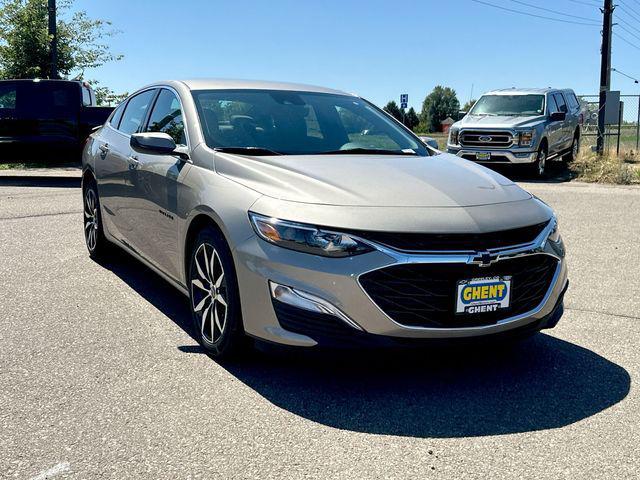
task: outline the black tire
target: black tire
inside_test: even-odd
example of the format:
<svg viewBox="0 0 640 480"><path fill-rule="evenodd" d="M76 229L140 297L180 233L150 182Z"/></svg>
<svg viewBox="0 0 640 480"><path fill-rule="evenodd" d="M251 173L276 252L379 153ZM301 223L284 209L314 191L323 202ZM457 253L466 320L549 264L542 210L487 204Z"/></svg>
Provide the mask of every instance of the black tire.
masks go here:
<svg viewBox="0 0 640 480"><path fill-rule="evenodd" d="M546 166L548 154L547 150L546 145L542 144L537 153L536 161L531 164L528 168L532 177L540 179L545 178L547 173Z"/></svg>
<svg viewBox="0 0 640 480"><path fill-rule="evenodd" d="M96 260L103 259L106 257L109 251L110 245L104 234L103 225L101 214L99 197L96 183L94 179L89 179L83 182L83 226L85 241L90 257Z"/></svg>
<svg viewBox="0 0 640 480"><path fill-rule="evenodd" d="M567 163L574 161L577 157L580 149L580 139L579 135L575 134L572 144L571 149L568 153L563 156L563 161Z"/></svg>
<svg viewBox="0 0 640 480"><path fill-rule="evenodd" d="M191 247L188 276L188 285L190 293L190 306L195 336L202 347L214 358L226 358L235 357L245 350L247 342L242 323L240 299L235 268L230 250L223 236L213 227L205 227L198 234Z"/></svg>

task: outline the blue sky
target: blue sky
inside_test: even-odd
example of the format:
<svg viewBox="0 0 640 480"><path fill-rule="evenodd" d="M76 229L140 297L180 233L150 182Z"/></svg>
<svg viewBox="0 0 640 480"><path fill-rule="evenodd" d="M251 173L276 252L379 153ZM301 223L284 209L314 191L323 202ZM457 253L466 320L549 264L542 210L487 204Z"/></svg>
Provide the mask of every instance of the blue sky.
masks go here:
<svg viewBox="0 0 640 480"><path fill-rule="evenodd" d="M118 92L131 91L153 81L170 78L215 77L289 81L322 85L357 93L381 105L403 93L409 93L409 104L419 109L426 94L437 84L453 87L462 103L469 99L473 85L474 97L489 89L516 86L553 86L574 88L578 94L597 93L599 76L600 27L563 23L513 14L466 0L424 0L420 1L346 0L309 1L275 0L254 1L248 0L76 0L76 7L87 11L90 16L108 19L122 32L111 40L113 52L125 54L124 60L86 73ZM541 7L602 21L594 0L521 0ZM640 77L640 50L614 38L613 66L635 77ZM633 12L640 12L640 0L624 0L628 9L617 12L638 39L621 29L618 33L640 46L640 14L635 21ZM640 86L613 72L613 88L628 93L640 93ZM568 16L560 17L507 0L485 0L505 7L570 20Z"/></svg>

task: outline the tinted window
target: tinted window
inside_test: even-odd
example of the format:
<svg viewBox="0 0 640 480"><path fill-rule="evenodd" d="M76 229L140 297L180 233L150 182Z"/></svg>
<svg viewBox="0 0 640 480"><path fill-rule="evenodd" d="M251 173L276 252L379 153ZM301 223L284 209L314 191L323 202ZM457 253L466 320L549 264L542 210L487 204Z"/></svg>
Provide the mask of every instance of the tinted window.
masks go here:
<svg viewBox="0 0 640 480"><path fill-rule="evenodd" d="M147 131L152 132L161 132L169 134L174 140L177 145L186 145L185 126L184 128L183 117L179 101L175 94L168 90L162 89L153 108L148 124Z"/></svg>
<svg viewBox="0 0 640 480"><path fill-rule="evenodd" d="M129 135L137 132L143 122L150 103L155 93L155 90L147 90L131 98L128 102L119 126L119 130L124 133Z"/></svg>
<svg viewBox="0 0 640 480"><path fill-rule="evenodd" d="M17 88L15 85L4 85L0 84L0 109L12 109L12 110L16 108Z"/></svg>
<svg viewBox="0 0 640 480"><path fill-rule="evenodd" d="M399 153L415 153L426 156L428 152L417 140L379 110L360 98L344 95L305 92L258 90L211 90L193 92L206 142L209 147L227 147L262 148L290 155L327 153L357 149L392 150Z"/></svg>
<svg viewBox="0 0 640 480"><path fill-rule="evenodd" d="M554 98L558 107L559 111L567 113L566 112L568 111L564 98L561 93L556 93L555 95L554 93Z"/></svg>
<svg viewBox="0 0 640 480"><path fill-rule="evenodd" d="M109 118L109 122L114 128L118 129L120 121L124 112L125 107L127 102L123 102L116 108L112 114L110 120Z"/></svg>
<svg viewBox="0 0 640 480"><path fill-rule="evenodd" d="M548 99L549 103L549 113L552 113L560 111L559 110L557 103L553 95L549 95Z"/></svg>
<svg viewBox="0 0 640 480"><path fill-rule="evenodd" d="M89 89L88 88L83 86L82 89L82 93L83 105L86 106L91 106L92 102L91 101L91 93Z"/></svg>

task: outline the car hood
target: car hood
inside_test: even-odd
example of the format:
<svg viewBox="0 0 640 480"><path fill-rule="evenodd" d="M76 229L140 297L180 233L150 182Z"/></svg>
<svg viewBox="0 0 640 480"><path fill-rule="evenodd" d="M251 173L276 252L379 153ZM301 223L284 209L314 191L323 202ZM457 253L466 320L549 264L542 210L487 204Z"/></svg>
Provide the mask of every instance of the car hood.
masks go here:
<svg viewBox="0 0 640 480"><path fill-rule="evenodd" d="M297 156L264 156L254 157L215 153L215 168L218 173L264 195L281 200L311 204L378 207L463 207L506 203L530 199L531 195L506 178L493 171L453 155L445 154L428 157L376 155L319 155Z"/></svg>
<svg viewBox="0 0 640 480"><path fill-rule="evenodd" d="M500 116L478 115L467 115L455 126L463 128L478 127L489 129L496 128L523 128L532 127L545 120L545 116Z"/></svg>

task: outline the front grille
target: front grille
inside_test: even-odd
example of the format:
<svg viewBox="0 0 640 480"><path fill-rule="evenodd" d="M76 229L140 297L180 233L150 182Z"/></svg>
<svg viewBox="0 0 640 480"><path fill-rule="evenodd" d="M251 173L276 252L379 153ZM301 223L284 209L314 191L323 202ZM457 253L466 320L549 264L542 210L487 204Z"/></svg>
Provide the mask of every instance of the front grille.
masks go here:
<svg viewBox="0 0 640 480"><path fill-rule="evenodd" d="M481 250L488 250L532 243L544 229L549 224L546 222L519 228L486 233L406 233L359 231L354 230L347 232L364 239L381 244L393 249L406 252L467 251L473 252Z"/></svg>
<svg viewBox="0 0 640 480"><path fill-rule="evenodd" d="M495 148L507 148L513 145L514 141L514 138L511 132L505 131L493 131L471 130L463 130L460 134L460 144L464 147Z"/></svg>
<svg viewBox="0 0 640 480"><path fill-rule="evenodd" d="M559 260L545 254L535 254L498 261L487 267L471 264L400 264L381 269L362 275L359 279L360 284L375 303L392 319L402 325L416 327L443 328L457 328L492 325L501 320L531 311L540 305L551 285ZM496 276L512 276L510 308L488 313L468 314L459 315L455 313L457 286L458 281L476 278Z"/></svg>

